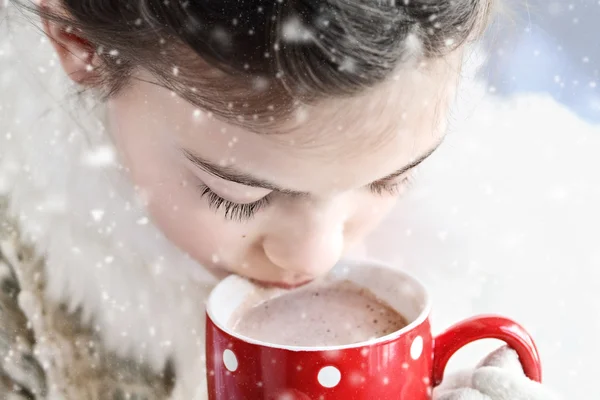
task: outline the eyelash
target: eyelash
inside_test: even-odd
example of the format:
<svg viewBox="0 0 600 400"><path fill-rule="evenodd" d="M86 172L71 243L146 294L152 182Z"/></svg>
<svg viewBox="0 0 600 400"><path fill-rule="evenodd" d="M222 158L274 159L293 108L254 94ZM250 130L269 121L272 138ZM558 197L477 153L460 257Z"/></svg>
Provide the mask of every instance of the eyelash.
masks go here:
<svg viewBox="0 0 600 400"><path fill-rule="evenodd" d="M201 184L200 186L201 193L201 197L205 197L209 203L209 207L215 211L224 210L225 215L224 215L227 220L245 221L251 219L255 214L255 213L264 208L270 203L270 199L269 194L255 202L243 204L232 202L223 198L211 190L208 186Z"/></svg>
<svg viewBox="0 0 600 400"><path fill-rule="evenodd" d="M390 195L394 196L400 194L400 190L409 187L414 182L411 175L403 177L401 181L390 184L391 183L375 183L370 185L369 188L374 194L381 195Z"/></svg>
<svg viewBox="0 0 600 400"><path fill-rule="evenodd" d="M269 205L271 199L269 195L262 198L255 202L243 204L232 202L223 198L214 192L206 185L200 183L199 188L201 192L201 196L207 199L210 208L215 211L224 210L224 215L227 220L235 220L241 222L251 219L257 212ZM399 182L392 184L371 184L369 188L371 192L377 195L399 195L399 190L411 184L413 179L409 176L404 178Z"/></svg>

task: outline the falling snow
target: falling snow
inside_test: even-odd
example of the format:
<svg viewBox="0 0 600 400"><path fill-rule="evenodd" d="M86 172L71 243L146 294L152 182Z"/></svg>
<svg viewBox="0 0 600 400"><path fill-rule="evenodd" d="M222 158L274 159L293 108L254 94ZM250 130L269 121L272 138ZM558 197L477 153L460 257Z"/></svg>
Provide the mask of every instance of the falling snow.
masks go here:
<svg viewBox="0 0 600 400"><path fill-rule="evenodd" d="M351 73L356 71L356 62L353 58L349 57L345 57L341 63L339 65L338 70Z"/></svg>
<svg viewBox="0 0 600 400"><path fill-rule="evenodd" d="M284 41L293 43L296 42L306 42L312 40L312 34L310 30L304 25L298 17L291 17L284 22L282 30L282 38Z"/></svg>
<svg viewBox="0 0 600 400"><path fill-rule="evenodd" d="M91 215L94 221L97 222L101 221L104 215L104 210L100 209L95 209L90 211Z"/></svg>
<svg viewBox="0 0 600 400"><path fill-rule="evenodd" d="M93 167L106 167L115 163L116 157L114 149L112 146L103 146L95 149L91 151L84 153L83 159L83 163L88 166Z"/></svg>

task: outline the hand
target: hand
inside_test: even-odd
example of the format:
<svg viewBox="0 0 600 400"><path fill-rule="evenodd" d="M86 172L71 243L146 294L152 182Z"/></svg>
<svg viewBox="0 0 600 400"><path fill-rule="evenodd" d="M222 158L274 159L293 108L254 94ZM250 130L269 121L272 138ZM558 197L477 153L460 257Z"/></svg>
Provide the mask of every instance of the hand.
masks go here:
<svg viewBox="0 0 600 400"><path fill-rule="evenodd" d="M475 370L468 373L461 373L447 378L434 392L433 400L559 400L558 396L552 393L544 386L527 378L524 373L516 352L508 347L502 347L485 358Z"/></svg>

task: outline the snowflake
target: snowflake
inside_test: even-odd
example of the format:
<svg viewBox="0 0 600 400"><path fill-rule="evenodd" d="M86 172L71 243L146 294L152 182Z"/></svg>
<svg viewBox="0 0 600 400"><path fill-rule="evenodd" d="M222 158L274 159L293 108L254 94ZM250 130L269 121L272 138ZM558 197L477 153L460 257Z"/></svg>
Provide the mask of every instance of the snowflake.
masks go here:
<svg viewBox="0 0 600 400"><path fill-rule="evenodd" d="M114 149L110 146L102 146L93 150L86 152L83 157L83 163L88 166L93 167L106 167L112 165L115 161L116 157Z"/></svg>
<svg viewBox="0 0 600 400"><path fill-rule="evenodd" d="M217 28L213 29L211 35L214 40L220 45L224 47L228 47L231 45L232 41L231 35L226 30L221 27L215 27Z"/></svg>
<svg viewBox="0 0 600 400"><path fill-rule="evenodd" d="M94 209L90 211L90 213L94 221L98 222L101 221L104 215L105 211L101 209Z"/></svg>
<svg viewBox="0 0 600 400"><path fill-rule="evenodd" d="M416 34L412 34L408 35L405 41L405 45L407 52L411 55L417 55L421 53L422 51L423 46L422 42Z"/></svg>
<svg viewBox="0 0 600 400"><path fill-rule="evenodd" d="M282 34L284 41L291 43L304 42L310 41L313 36L310 30L304 26L298 17L291 17L283 23L282 30Z"/></svg>
<svg viewBox="0 0 600 400"><path fill-rule="evenodd" d="M355 72L356 68L356 64L355 60L349 57L346 57L340 64L338 68L339 71L354 72Z"/></svg>

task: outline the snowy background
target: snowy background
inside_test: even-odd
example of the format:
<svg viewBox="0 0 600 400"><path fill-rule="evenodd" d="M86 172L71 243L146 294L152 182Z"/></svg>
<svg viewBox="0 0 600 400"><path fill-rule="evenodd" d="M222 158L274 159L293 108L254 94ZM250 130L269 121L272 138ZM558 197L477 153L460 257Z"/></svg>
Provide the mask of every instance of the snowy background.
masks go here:
<svg viewBox="0 0 600 400"><path fill-rule="evenodd" d="M466 77L453 118L452 132L439 152L420 169L414 187L400 203L391 217L369 240L370 254L413 272L429 285L434 298L434 328L438 332L463 318L479 313L501 313L522 322L536 338L544 363L546 383L568 399L596 398L600 353L600 245L600 97L596 82L600 57L597 23L600 19L600 4L595 0L565 2L537 0L526 3L513 1L513 14L493 29L488 37L486 63L476 82ZM499 344L493 341L469 346L451 361L455 367L471 365ZM474 54L471 61L481 61Z"/></svg>

